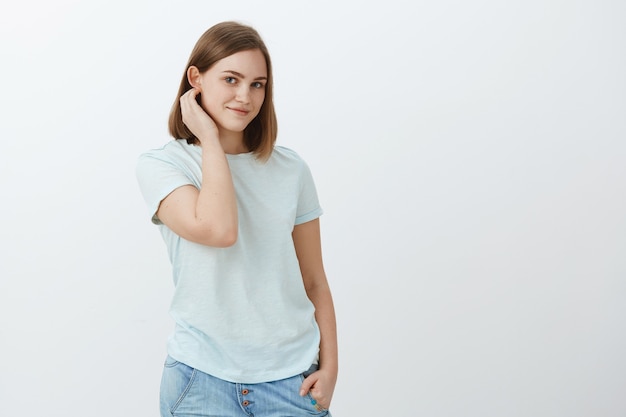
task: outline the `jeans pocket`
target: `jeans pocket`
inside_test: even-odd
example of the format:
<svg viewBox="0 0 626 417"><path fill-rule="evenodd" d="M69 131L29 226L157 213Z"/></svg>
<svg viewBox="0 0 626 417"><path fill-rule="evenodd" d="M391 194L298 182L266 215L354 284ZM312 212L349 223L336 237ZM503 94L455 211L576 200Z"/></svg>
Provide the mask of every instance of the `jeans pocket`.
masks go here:
<svg viewBox="0 0 626 417"><path fill-rule="evenodd" d="M305 379L306 378L319 369L319 365L317 364L312 364L309 369L302 373L302 375Z"/></svg>
<svg viewBox="0 0 626 417"><path fill-rule="evenodd" d="M328 410L321 405L317 401L310 392L304 397L309 404L309 409L317 414L314 415L320 415L324 416L328 414L329 416ZM302 373L300 377L302 381L309 376L318 370L319 368L318 364L313 364L308 370Z"/></svg>
<svg viewBox="0 0 626 417"><path fill-rule="evenodd" d="M181 363L170 356L168 354L165 360L164 365L166 368L170 368L175 366Z"/></svg>
<svg viewBox="0 0 626 417"><path fill-rule="evenodd" d="M164 365L160 389L160 407L162 416L172 416L173 414L180 405L187 395L193 384L197 374L196 370L168 356Z"/></svg>

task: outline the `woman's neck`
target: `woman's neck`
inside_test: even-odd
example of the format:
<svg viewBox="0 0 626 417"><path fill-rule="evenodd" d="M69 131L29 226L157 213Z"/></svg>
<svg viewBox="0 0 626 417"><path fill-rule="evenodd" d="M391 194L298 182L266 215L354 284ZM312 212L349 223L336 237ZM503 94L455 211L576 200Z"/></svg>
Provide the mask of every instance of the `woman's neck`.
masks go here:
<svg viewBox="0 0 626 417"><path fill-rule="evenodd" d="M237 154L246 153L250 151L245 144L243 138L243 132L238 132L220 131L220 143L223 149L226 154Z"/></svg>

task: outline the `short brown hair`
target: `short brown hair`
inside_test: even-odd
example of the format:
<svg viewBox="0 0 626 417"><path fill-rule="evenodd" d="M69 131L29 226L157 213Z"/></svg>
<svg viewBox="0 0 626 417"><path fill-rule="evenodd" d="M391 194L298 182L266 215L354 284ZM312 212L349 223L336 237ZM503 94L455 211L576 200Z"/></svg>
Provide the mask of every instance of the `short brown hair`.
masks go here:
<svg viewBox="0 0 626 417"><path fill-rule="evenodd" d="M258 158L266 160L270 156L277 138L277 120L273 100L273 82L271 62L268 51L258 32L252 27L232 21L225 21L217 24L208 29L198 40L192 51L183 75L177 97L170 112L168 125L170 134L176 139L186 139L189 144L199 143L199 141L183 122L179 98L186 92L192 88L187 77L187 69L194 65L202 74L218 61L238 52L257 49L264 55L267 68L267 81L265 85L265 98L259 113L244 130L244 143Z"/></svg>

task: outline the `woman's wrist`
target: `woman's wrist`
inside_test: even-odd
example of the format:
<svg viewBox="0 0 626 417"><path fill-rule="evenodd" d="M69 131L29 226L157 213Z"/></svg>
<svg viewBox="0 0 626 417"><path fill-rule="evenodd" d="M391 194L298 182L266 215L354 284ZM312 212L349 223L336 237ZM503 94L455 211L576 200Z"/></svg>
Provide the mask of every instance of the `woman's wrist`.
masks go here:
<svg viewBox="0 0 626 417"><path fill-rule="evenodd" d="M216 148L222 150L218 134L207 134L198 138L201 147L203 151L208 150L215 152Z"/></svg>

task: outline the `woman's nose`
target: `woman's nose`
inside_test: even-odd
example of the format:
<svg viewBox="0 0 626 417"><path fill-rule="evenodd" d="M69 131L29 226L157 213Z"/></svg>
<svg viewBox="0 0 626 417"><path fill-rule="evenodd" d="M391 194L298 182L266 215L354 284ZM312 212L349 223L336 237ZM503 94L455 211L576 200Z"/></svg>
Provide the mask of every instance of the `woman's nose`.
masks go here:
<svg viewBox="0 0 626 417"><path fill-rule="evenodd" d="M237 89L237 93L236 98L239 101L243 103L247 103L249 102L250 92L248 86L242 85Z"/></svg>

